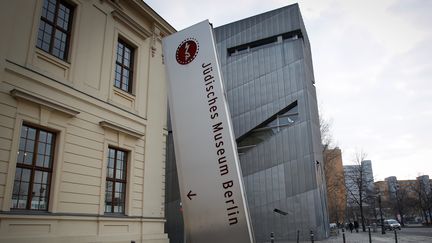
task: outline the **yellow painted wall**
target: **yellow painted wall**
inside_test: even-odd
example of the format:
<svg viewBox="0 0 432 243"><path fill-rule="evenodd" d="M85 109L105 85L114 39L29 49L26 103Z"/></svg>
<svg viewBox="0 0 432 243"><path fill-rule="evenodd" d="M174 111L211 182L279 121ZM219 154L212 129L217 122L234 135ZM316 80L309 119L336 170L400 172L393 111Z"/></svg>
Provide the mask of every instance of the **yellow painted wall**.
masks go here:
<svg viewBox="0 0 432 243"><path fill-rule="evenodd" d="M43 0L7 0L0 2L0 29L3 34L0 40L0 242L132 242L169 242L164 231L164 196L166 120L167 109L165 76L160 38L176 31L141 1L71 0L75 7L69 56L65 62L37 48L36 41ZM56 131L57 138L48 212L34 212L10 210L20 132L23 122ZM128 150L128 165L125 215L105 215L104 210L107 153L109 145ZM114 87L114 71L117 40L120 36L135 46L135 70L132 95Z"/></svg>

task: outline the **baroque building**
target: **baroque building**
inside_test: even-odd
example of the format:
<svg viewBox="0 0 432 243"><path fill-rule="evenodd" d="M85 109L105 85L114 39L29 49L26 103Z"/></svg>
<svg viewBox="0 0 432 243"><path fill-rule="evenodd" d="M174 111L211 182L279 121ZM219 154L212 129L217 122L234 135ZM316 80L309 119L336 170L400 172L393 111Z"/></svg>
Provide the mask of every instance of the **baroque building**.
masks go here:
<svg viewBox="0 0 432 243"><path fill-rule="evenodd" d="M165 141L168 133L166 123L166 87L162 52L161 38L176 31L143 1L79 0L53 0L17 1L7 0L0 3L0 26L2 34L0 43L0 242L169 242L164 230L164 209Z"/></svg>

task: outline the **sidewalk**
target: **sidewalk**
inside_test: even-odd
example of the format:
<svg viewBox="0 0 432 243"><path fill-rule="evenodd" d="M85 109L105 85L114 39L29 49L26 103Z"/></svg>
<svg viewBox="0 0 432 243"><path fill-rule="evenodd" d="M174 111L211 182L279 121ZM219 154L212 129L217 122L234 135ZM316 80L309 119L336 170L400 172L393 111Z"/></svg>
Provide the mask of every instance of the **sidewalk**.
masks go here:
<svg viewBox="0 0 432 243"><path fill-rule="evenodd" d="M395 237L394 232L389 231L384 235L382 235L381 232L374 232L376 233L371 232L371 237L372 243L395 243ZM368 232L363 232L355 233L345 232L346 243L369 243L369 237ZM405 235L401 235L397 234L398 243L417 243L432 242L432 239L429 237L419 236ZM336 237L332 237L326 240L322 241L315 241L318 243L343 243L342 232Z"/></svg>
<svg viewBox="0 0 432 243"><path fill-rule="evenodd" d="M432 242L432 238L430 237L411 235L403 235L398 232L397 238L399 243L423 243ZM391 231L387 231L384 235L379 232L371 232L371 237L372 243L392 243L396 242L395 239L395 234ZM368 232L363 232L355 233L345 232L346 243L369 243L369 237ZM315 241L318 243L343 243L342 231L340 231L339 235L331 237L329 239L322 241Z"/></svg>
<svg viewBox="0 0 432 243"><path fill-rule="evenodd" d="M421 236L411 235L401 235L397 232L398 243L432 243L432 237ZM395 243L395 236L393 231L387 231L387 233L383 235L379 232L371 232L372 243ZM355 233L345 232L346 243L369 243L369 239L368 232L363 232ZM328 239L321 241L315 241L315 243L343 243L343 238L342 233L340 230L338 236L333 236ZM275 243L297 243L294 241L281 241L275 240ZM300 241L300 243L309 243L312 241Z"/></svg>

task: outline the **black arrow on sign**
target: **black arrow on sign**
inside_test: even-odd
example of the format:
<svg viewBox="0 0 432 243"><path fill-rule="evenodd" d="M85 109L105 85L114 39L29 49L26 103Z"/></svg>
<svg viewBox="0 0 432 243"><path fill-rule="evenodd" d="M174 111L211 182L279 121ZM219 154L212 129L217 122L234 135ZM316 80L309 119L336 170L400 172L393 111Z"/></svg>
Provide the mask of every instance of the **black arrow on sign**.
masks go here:
<svg viewBox="0 0 432 243"><path fill-rule="evenodd" d="M188 196L189 200L192 200L192 197L198 195L196 193L192 193L191 189L187 195L187 198Z"/></svg>

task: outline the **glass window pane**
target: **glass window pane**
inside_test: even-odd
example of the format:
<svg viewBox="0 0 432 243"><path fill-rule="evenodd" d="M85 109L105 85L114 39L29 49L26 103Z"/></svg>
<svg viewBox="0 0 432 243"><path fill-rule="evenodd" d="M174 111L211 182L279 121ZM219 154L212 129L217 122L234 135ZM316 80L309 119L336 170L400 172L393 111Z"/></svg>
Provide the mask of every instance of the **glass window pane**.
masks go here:
<svg viewBox="0 0 432 243"><path fill-rule="evenodd" d="M124 153L123 152L118 150L117 153L117 160L123 160L123 155Z"/></svg>
<svg viewBox="0 0 432 243"><path fill-rule="evenodd" d="M42 43L42 49L48 52L49 49L49 45L46 43Z"/></svg>
<svg viewBox="0 0 432 243"><path fill-rule="evenodd" d="M115 76L115 80L114 85L119 88L127 92L131 92L131 88L132 86L131 81L132 77L131 72L132 74L132 62L133 52L134 50L130 48L120 40L118 40L117 52L116 61Z"/></svg>
<svg viewBox="0 0 432 243"><path fill-rule="evenodd" d="M47 136L47 132L41 131L39 134L39 140L40 142L44 142L45 144Z"/></svg>
<svg viewBox="0 0 432 243"><path fill-rule="evenodd" d="M60 50L56 48L53 48L52 53L53 55L60 58Z"/></svg>
<svg viewBox="0 0 432 243"><path fill-rule="evenodd" d="M130 58L130 56L131 52L129 48L125 47L124 52L124 58L125 60L129 60Z"/></svg>
<svg viewBox="0 0 432 243"><path fill-rule="evenodd" d="M43 167L47 168L51 168L51 157L49 156L45 156L44 158L44 162Z"/></svg>
<svg viewBox="0 0 432 243"><path fill-rule="evenodd" d="M40 197L38 203L38 210L47 210L48 203L47 203L48 201L46 197Z"/></svg>
<svg viewBox="0 0 432 243"><path fill-rule="evenodd" d="M34 147L35 143L33 140L27 140L26 142L26 146L25 151L32 152L34 151Z"/></svg>
<svg viewBox="0 0 432 243"><path fill-rule="evenodd" d="M20 181L15 180L14 183L13 191L13 195L17 195L19 194L20 186Z"/></svg>
<svg viewBox="0 0 432 243"><path fill-rule="evenodd" d="M27 152L25 152L24 155L24 162L23 160L24 164L26 164L31 165L33 160L33 153Z"/></svg>
<svg viewBox="0 0 432 243"><path fill-rule="evenodd" d="M31 202L31 209L39 209L39 205L40 197L37 196L33 196Z"/></svg>
<svg viewBox="0 0 432 243"><path fill-rule="evenodd" d="M44 155L47 153L47 144L44 142L47 141L49 132L40 129L23 126L22 133L22 137L20 143L20 148L22 149L25 143L24 151L19 151L18 155L13 192L12 207L14 208L25 209L46 210L48 206L49 186L50 172L46 171L40 171L39 167L49 168L46 165L50 166L50 162L45 165L46 156L49 158L52 153L52 147L50 146L49 151L51 152L49 156ZM33 163L33 156L37 156L35 165ZM53 142L54 138L52 134L51 134L49 139ZM32 153L37 146L37 154ZM38 134L38 139L36 140L36 134ZM28 198L31 200L28 202Z"/></svg>
<svg viewBox="0 0 432 243"><path fill-rule="evenodd" d="M55 9L56 5L55 1L49 1L47 5L48 5L47 7L47 11L45 16L49 21L53 21L54 19Z"/></svg>
<svg viewBox="0 0 432 243"><path fill-rule="evenodd" d="M115 81L116 87L120 87L121 81L121 73L117 73L116 71L115 77Z"/></svg>
<svg viewBox="0 0 432 243"><path fill-rule="evenodd" d="M106 184L105 201L105 212L112 212L112 193L113 185L111 181L107 181Z"/></svg>
<svg viewBox="0 0 432 243"><path fill-rule="evenodd" d="M124 206L120 205L123 203L124 205L125 189L125 183L120 182L119 180L123 180L126 178L125 169L124 171L127 156L126 152L117 149L109 148L109 154L107 166L107 174L105 202L105 210L113 210L105 212L111 212L124 213Z"/></svg>
<svg viewBox="0 0 432 243"><path fill-rule="evenodd" d="M18 154L17 163L23 163L24 161L24 152L23 151L19 151Z"/></svg>
<svg viewBox="0 0 432 243"><path fill-rule="evenodd" d="M124 187L123 188L123 183L116 183L115 186L115 192L119 193L123 193Z"/></svg>
<svg viewBox="0 0 432 243"><path fill-rule="evenodd" d="M117 61L118 63L122 63L123 61L123 44L119 42L118 44L117 51Z"/></svg>
<svg viewBox="0 0 432 243"><path fill-rule="evenodd" d="M22 196L24 197L18 197L16 203L15 205L14 203L15 208L21 209L25 209L27 204L27 196Z"/></svg>
<svg viewBox="0 0 432 243"><path fill-rule="evenodd" d="M44 155L45 153L45 143L38 143L38 154Z"/></svg>
<svg viewBox="0 0 432 243"><path fill-rule="evenodd" d="M43 172L42 183L44 184L48 184L48 181L50 174L49 172Z"/></svg>
<svg viewBox="0 0 432 243"><path fill-rule="evenodd" d="M35 171L34 179L34 183L42 183L42 171Z"/></svg>
<svg viewBox="0 0 432 243"><path fill-rule="evenodd" d="M110 168L114 168L114 158L108 158L108 163L107 167Z"/></svg>
<svg viewBox="0 0 432 243"><path fill-rule="evenodd" d="M109 178L113 178L114 176L114 170L112 168L108 168L107 178L108 177Z"/></svg>
<svg viewBox="0 0 432 243"><path fill-rule="evenodd" d="M117 159L116 168L117 169L118 169L122 170L123 168L123 161L119 159L118 161Z"/></svg>
<svg viewBox="0 0 432 243"><path fill-rule="evenodd" d="M116 179L123 179L123 175L122 171L117 169L116 172Z"/></svg>
<svg viewBox="0 0 432 243"><path fill-rule="evenodd" d="M45 153L46 155L50 155L51 153L51 145L47 144L46 147Z"/></svg>
<svg viewBox="0 0 432 243"><path fill-rule="evenodd" d="M117 59L116 60L118 63L122 63L122 55L119 50L117 53Z"/></svg>
<svg viewBox="0 0 432 243"><path fill-rule="evenodd" d="M129 91L129 89L127 83L122 83L122 85L121 89L127 92Z"/></svg>
<svg viewBox="0 0 432 243"><path fill-rule="evenodd" d="M44 167L44 162L45 156L38 154L36 158L36 166L40 167Z"/></svg>
<svg viewBox="0 0 432 243"><path fill-rule="evenodd" d="M47 185L48 184L42 184L40 190L40 196L43 197L47 197L48 193L48 189L49 189Z"/></svg>
<svg viewBox="0 0 432 243"><path fill-rule="evenodd" d="M107 181L106 184L106 194L107 196L105 197L109 198L112 198L113 182L111 181Z"/></svg>
<svg viewBox="0 0 432 243"><path fill-rule="evenodd" d="M35 140L36 134L36 129L32 128L28 128L28 133L27 138L33 140Z"/></svg>
<svg viewBox="0 0 432 243"><path fill-rule="evenodd" d="M29 183L25 182L21 182L19 191L19 195L22 196L28 196L29 187Z"/></svg>
<svg viewBox="0 0 432 243"><path fill-rule="evenodd" d="M48 133L47 136L47 142L48 144L52 144L53 140L52 142L54 136L53 135L52 133Z"/></svg>
<svg viewBox="0 0 432 243"><path fill-rule="evenodd" d="M27 127L23 125L21 129L21 138L26 138L27 136L28 127Z"/></svg>
<svg viewBox="0 0 432 243"><path fill-rule="evenodd" d="M67 28L64 28L65 22L65 7L62 5L60 5L58 12L57 22L56 25L62 28L65 29Z"/></svg>
<svg viewBox="0 0 432 243"><path fill-rule="evenodd" d="M66 56L66 44L68 36L67 33L59 34L55 33L55 37L53 41L51 39L53 32L58 32L59 30L63 30L66 32L68 32L70 28L70 15L72 14L72 10L67 4L59 3L59 1L53 0L45 0L43 7L42 12L39 28L37 42L37 46L43 50L50 53L55 56L65 60ZM54 29L55 26L58 29Z"/></svg>
<svg viewBox="0 0 432 243"><path fill-rule="evenodd" d="M22 169L22 172L20 180L24 182L30 182L30 178L31 170L29 169Z"/></svg>
<svg viewBox="0 0 432 243"><path fill-rule="evenodd" d="M38 43L40 43L36 46L48 52L49 51L49 47L51 40L52 26L45 22L46 21L41 20L40 22L38 34Z"/></svg>
<svg viewBox="0 0 432 243"><path fill-rule="evenodd" d="M40 196L41 186L41 184L39 183L34 183L33 186L33 197Z"/></svg>
<svg viewBox="0 0 432 243"><path fill-rule="evenodd" d="M115 150L110 148L109 151L109 156L110 158L114 158L115 156Z"/></svg>
<svg viewBox="0 0 432 243"><path fill-rule="evenodd" d="M36 46L40 48L42 47L42 38L39 38L39 36L41 36L40 30L38 34L37 45Z"/></svg>
<svg viewBox="0 0 432 243"><path fill-rule="evenodd" d="M19 149L20 151L24 151L25 149L26 142L25 138L20 138L20 142Z"/></svg>
<svg viewBox="0 0 432 243"><path fill-rule="evenodd" d="M48 6L48 1L46 0L44 0L42 12L42 16L46 17Z"/></svg>

